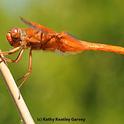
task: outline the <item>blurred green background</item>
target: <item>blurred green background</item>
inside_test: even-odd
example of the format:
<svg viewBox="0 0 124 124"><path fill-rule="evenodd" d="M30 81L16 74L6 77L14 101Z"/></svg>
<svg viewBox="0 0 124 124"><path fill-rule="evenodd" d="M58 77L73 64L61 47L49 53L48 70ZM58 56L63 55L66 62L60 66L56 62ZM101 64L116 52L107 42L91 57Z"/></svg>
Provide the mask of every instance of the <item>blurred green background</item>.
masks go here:
<svg viewBox="0 0 124 124"><path fill-rule="evenodd" d="M33 51L33 71L31 76L21 89L22 94L25 100L36 123L37 124L50 124L51 122L36 121L38 117L79 117L86 118L86 121L82 123L91 124L122 124L124 121L124 56L112 53L108 53L97 51L88 51L80 54L74 55L68 55L66 56L55 53L39 51ZM8 50L12 48L7 41L5 37L7 31L13 27L28 27L20 21L19 16L21 16L29 20L33 21L51 28L58 32L64 31L69 32L74 35L80 39L84 40L104 43L124 46L124 0L11 0L13 1L5 0L0 0L0 49L4 50ZM11 97L10 97L1 77L0 80L0 124L16 124L21 123L16 109ZM17 64L8 64L9 67L16 81L20 77L27 71L28 55L28 49L24 55L22 60ZM80 122L70 122L73 124L80 124ZM17 56L12 54L11 58L15 58ZM59 122L59 124L63 124L68 122Z"/></svg>

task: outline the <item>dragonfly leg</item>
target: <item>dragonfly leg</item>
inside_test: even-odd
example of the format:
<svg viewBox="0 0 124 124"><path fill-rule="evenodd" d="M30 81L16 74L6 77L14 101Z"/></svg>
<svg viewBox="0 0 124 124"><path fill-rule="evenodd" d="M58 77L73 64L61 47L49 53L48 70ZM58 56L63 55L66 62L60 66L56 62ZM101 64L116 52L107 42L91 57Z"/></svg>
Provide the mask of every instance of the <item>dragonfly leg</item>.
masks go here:
<svg viewBox="0 0 124 124"><path fill-rule="evenodd" d="M25 75L18 79L18 80L22 80L21 84L19 86L20 89L21 87L28 78L30 75L32 71L32 49L30 49L29 56L29 60L28 71Z"/></svg>
<svg viewBox="0 0 124 124"><path fill-rule="evenodd" d="M13 62L17 63L20 59L21 60L23 52L24 52L24 49L22 49L19 53L16 59L15 60L8 58L4 57L5 61L12 63Z"/></svg>
<svg viewBox="0 0 124 124"><path fill-rule="evenodd" d="M22 47L18 47L14 48L8 51L2 52L1 50L0 54L5 55L9 55L14 53L20 50L21 48Z"/></svg>
<svg viewBox="0 0 124 124"><path fill-rule="evenodd" d="M4 55L9 55L14 53L20 50L21 48L22 47L17 47L9 51L5 51L5 52L0 51L0 55L2 58L2 62L3 60L6 64L6 61L10 62L14 62L16 60L12 60L8 58L4 57ZM17 58L18 58L18 57L17 56Z"/></svg>

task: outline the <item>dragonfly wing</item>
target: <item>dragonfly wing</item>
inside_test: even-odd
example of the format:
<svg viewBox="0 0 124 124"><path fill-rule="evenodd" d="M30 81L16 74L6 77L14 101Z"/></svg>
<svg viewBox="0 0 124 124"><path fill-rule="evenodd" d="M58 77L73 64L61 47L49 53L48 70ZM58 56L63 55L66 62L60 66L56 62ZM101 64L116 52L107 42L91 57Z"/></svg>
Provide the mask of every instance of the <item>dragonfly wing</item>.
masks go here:
<svg viewBox="0 0 124 124"><path fill-rule="evenodd" d="M84 48L83 49L84 45L83 47L82 42L71 35L67 34L69 33L62 32L62 36L63 36L60 41L60 43L61 43L59 48L61 49L59 50L64 52L71 53L69 52L74 53L81 52Z"/></svg>
<svg viewBox="0 0 124 124"><path fill-rule="evenodd" d="M68 32L64 32L65 35L72 39L77 40L78 40L78 38L72 34Z"/></svg>
<svg viewBox="0 0 124 124"><path fill-rule="evenodd" d="M27 21L27 20L21 17L20 16L21 21L26 24L32 28L39 30L43 32L49 33L53 33L54 31L51 29L45 27L45 26L38 24L34 22Z"/></svg>

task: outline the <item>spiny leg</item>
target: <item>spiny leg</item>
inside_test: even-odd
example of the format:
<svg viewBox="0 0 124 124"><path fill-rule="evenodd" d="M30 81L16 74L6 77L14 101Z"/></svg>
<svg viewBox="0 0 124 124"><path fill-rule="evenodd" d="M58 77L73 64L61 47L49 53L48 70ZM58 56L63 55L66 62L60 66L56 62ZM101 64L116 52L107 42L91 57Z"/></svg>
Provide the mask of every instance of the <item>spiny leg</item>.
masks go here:
<svg viewBox="0 0 124 124"><path fill-rule="evenodd" d="M8 58L4 57L4 55L9 55L14 53L20 50L22 48L20 47L16 47L16 48L9 50L11 51L6 51L4 52L0 51L0 55L2 58L2 62L3 60L6 64L6 61L10 62L14 62L16 60L12 60ZM17 58L18 58L18 57L17 56Z"/></svg>
<svg viewBox="0 0 124 124"><path fill-rule="evenodd" d="M28 78L30 76L32 69L32 49L30 49L29 56L29 60L28 71L25 75L18 79L18 80L22 80L21 84L19 86L20 89L21 87Z"/></svg>
<svg viewBox="0 0 124 124"><path fill-rule="evenodd" d="M5 55L9 55L14 53L20 50L21 48L22 47L18 47L14 48L8 51L2 52L0 52L0 54Z"/></svg>
<svg viewBox="0 0 124 124"><path fill-rule="evenodd" d="M16 63L21 60L22 56L23 53L25 49L21 49L21 50L18 55L16 59L15 60L8 58L4 57L5 61L12 63L13 62L14 63L15 62Z"/></svg>

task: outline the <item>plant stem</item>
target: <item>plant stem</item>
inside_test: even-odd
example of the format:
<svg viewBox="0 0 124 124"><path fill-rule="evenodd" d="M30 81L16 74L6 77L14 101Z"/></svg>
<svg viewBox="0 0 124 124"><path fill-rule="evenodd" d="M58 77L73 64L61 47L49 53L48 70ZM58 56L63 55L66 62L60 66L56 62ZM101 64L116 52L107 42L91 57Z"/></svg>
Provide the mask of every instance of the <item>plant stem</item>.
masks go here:
<svg viewBox="0 0 124 124"><path fill-rule="evenodd" d="M9 91L11 96L12 96L14 102L18 110L20 116L23 121L24 124L35 124L33 118L32 118L30 113L21 94L16 84L10 71L7 66L4 62L3 60L2 62L2 57L0 57L0 70L2 75L4 79L4 81L8 90Z"/></svg>

